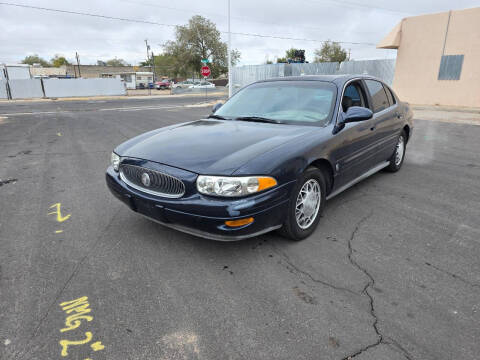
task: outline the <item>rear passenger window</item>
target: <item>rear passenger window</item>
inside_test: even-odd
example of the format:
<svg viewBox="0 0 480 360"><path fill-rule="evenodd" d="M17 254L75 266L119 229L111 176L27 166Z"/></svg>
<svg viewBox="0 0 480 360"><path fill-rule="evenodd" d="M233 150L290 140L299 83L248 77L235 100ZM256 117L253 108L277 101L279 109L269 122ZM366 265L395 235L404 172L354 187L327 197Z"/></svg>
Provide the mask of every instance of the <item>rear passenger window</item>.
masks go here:
<svg viewBox="0 0 480 360"><path fill-rule="evenodd" d="M387 95L387 96L390 106L392 106L396 103L395 98L393 94L390 89L386 86L384 86L385 91Z"/></svg>
<svg viewBox="0 0 480 360"><path fill-rule="evenodd" d="M380 82L373 80L365 80L365 82L372 98L372 102L373 112L376 113L381 111L389 107L389 102L385 90L383 86Z"/></svg>

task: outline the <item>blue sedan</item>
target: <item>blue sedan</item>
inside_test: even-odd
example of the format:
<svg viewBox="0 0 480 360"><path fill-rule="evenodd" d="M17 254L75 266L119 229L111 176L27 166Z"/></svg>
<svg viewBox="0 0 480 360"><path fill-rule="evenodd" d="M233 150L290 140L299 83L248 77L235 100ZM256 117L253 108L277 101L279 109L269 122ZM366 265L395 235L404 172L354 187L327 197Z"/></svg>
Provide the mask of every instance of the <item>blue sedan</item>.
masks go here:
<svg viewBox="0 0 480 360"><path fill-rule="evenodd" d="M413 132L412 113L407 103L401 102L391 88L377 79L367 76L308 76L281 78L256 82L242 89L224 104L217 104L208 118L153 130L126 141L115 148L106 175L107 184L112 193L136 212L172 228L209 239L230 241L248 238L278 229L288 238L298 241L307 237L316 229L327 200L381 169L396 172L402 167L407 144Z"/></svg>

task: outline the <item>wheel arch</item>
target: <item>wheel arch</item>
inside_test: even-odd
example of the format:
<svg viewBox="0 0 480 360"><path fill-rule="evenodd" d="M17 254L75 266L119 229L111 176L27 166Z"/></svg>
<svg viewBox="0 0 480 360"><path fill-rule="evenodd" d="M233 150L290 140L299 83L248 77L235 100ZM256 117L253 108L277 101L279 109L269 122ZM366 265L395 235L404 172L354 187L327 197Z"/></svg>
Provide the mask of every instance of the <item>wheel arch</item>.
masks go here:
<svg viewBox="0 0 480 360"><path fill-rule="evenodd" d="M324 173L326 181L327 181L327 195L330 193L333 187L334 183L334 170L332 165L329 160L328 160L324 158L318 158L320 159L316 159L309 164L307 168L309 167L313 167L317 168Z"/></svg>
<svg viewBox="0 0 480 360"><path fill-rule="evenodd" d="M409 125L405 125L403 128L404 132L405 130L406 138L406 143L408 143L410 136L410 129Z"/></svg>

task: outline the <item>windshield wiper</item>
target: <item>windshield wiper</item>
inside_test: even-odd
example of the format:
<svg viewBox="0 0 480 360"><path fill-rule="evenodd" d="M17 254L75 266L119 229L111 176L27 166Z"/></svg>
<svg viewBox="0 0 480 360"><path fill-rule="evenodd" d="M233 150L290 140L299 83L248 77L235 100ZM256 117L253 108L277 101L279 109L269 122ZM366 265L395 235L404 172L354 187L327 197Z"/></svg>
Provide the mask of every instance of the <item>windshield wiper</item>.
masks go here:
<svg viewBox="0 0 480 360"><path fill-rule="evenodd" d="M211 118L223 120L231 120L219 115L212 114L207 117L210 118Z"/></svg>
<svg viewBox="0 0 480 360"><path fill-rule="evenodd" d="M238 117L233 120L249 121L258 122L271 123L280 124L281 122L279 121L264 117L258 116L245 116L241 117Z"/></svg>

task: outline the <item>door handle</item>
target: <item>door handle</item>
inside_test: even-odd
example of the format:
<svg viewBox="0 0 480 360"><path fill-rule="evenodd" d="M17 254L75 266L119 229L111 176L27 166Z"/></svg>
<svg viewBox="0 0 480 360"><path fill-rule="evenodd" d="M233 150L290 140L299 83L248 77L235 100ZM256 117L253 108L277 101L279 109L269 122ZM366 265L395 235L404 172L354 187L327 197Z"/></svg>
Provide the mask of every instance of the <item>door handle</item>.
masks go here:
<svg viewBox="0 0 480 360"><path fill-rule="evenodd" d="M402 114L397 112L396 115L397 118L399 119L403 118L403 115Z"/></svg>
<svg viewBox="0 0 480 360"><path fill-rule="evenodd" d="M376 128L376 126L373 126L369 129L372 131L374 131Z"/></svg>

